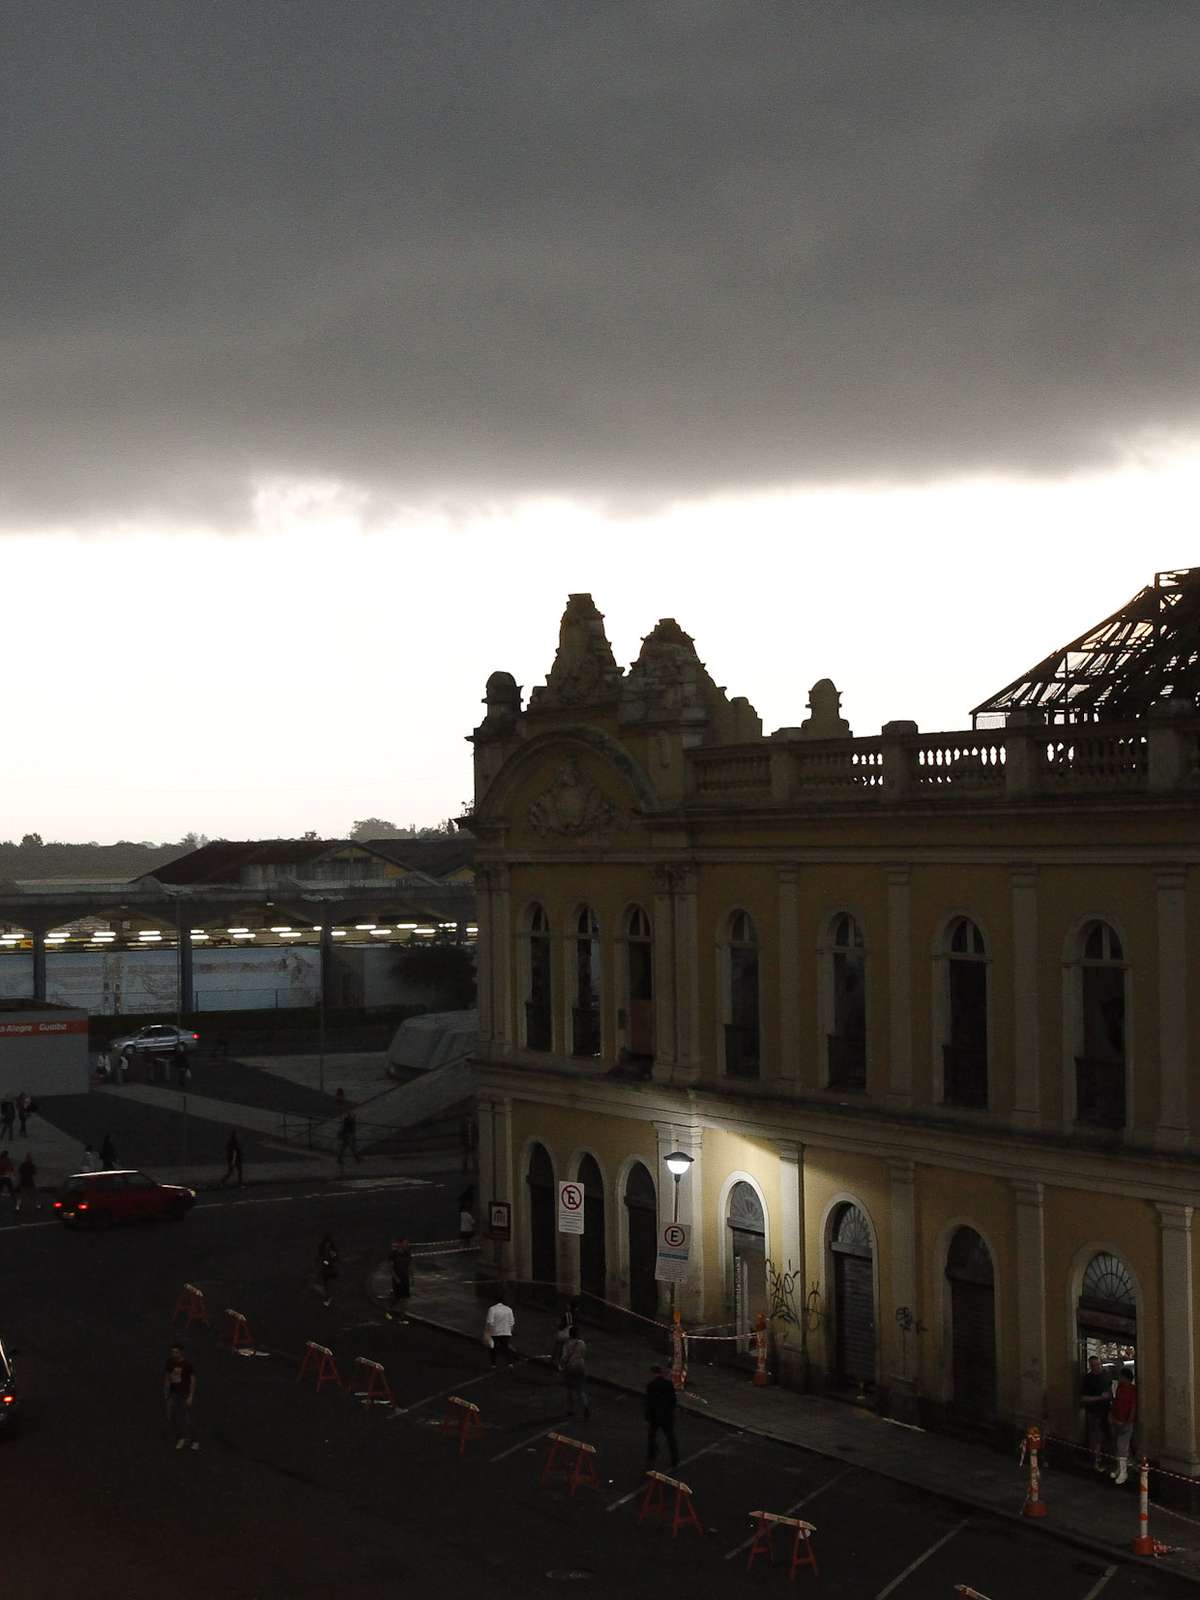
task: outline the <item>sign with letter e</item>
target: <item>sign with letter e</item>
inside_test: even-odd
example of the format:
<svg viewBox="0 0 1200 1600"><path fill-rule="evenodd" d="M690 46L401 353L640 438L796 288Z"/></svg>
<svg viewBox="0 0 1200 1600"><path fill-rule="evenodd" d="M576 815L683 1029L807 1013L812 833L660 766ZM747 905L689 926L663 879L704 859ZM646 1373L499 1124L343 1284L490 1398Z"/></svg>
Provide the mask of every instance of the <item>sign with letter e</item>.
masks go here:
<svg viewBox="0 0 1200 1600"><path fill-rule="evenodd" d="M566 1234L583 1234L585 1228L584 1187L576 1182L561 1182L558 1186L558 1232Z"/></svg>
<svg viewBox="0 0 1200 1600"><path fill-rule="evenodd" d="M655 1277L657 1281L670 1282L681 1282L687 1279L692 1225L673 1222L659 1226Z"/></svg>

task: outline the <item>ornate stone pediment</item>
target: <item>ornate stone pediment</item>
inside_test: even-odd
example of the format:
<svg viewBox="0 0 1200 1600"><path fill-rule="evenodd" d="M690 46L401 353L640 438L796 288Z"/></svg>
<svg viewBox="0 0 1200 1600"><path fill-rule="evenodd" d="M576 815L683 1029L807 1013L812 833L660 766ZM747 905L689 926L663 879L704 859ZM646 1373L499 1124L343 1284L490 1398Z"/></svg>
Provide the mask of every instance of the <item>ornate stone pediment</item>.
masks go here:
<svg viewBox="0 0 1200 1600"><path fill-rule="evenodd" d="M529 823L540 836L570 839L606 837L619 822L617 805L596 782L580 770L577 758L571 754L558 769L549 787L531 803L528 813Z"/></svg>

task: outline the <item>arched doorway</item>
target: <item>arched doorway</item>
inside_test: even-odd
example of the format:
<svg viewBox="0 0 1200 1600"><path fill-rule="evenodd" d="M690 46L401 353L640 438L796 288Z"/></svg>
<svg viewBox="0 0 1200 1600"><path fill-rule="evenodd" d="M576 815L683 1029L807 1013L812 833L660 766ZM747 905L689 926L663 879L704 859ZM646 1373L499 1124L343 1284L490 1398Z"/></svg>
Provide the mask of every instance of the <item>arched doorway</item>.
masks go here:
<svg viewBox="0 0 1200 1600"><path fill-rule="evenodd" d="M1118 1256L1109 1252L1097 1252L1090 1260L1083 1274L1077 1310L1080 1372L1085 1372L1090 1356L1098 1356L1107 1374L1115 1376L1122 1365L1136 1365L1137 1343L1136 1292L1132 1275L1126 1263Z"/></svg>
<svg viewBox="0 0 1200 1600"><path fill-rule="evenodd" d="M993 1263L989 1249L979 1233L965 1225L956 1230L950 1242L945 1270L950 1294L952 1363L952 1405L956 1415L971 1421L989 1421L995 1413L996 1393L995 1295Z"/></svg>
<svg viewBox="0 0 1200 1600"><path fill-rule="evenodd" d="M726 1225L728 1232L727 1268L727 1295L733 1309L735 1330L739 1338L739 1349L745 1349L748 1336L758 1313L767 1311L765 1216L759 1196L751 1184L739 1179L731 1186L726 1205Z"/></svg>
<svg viewBox="0 0 1200 1600"><path fill-rule="evenodd" d="M626 1179L624 1201L627 1213L630 1309L644 1316L655 1316L657 1312L657 1287L655 1279L657 1256L657 1196L653 1179L646 1166L639 1161L632 1166Z"/></svg>
<svg viewBox="0 0 1200 1600"><path fill-rule="evenodd" d="M530 1228L530 1278L545 1293L553 1295L557 1277L556 1203L554 1171L551 1158L543 1145L535 1143L530 1150L527 1176Z"/></svg>
<svg viewBox="0 0 1200 1600"><path fill-rule="evenodd" d="M605 1211L603 1178L597 1163L591 1155L584 1155L579 1164L578 1179L585 1192L585 1229L580 1241L580 1287L583 1292L604 1299L606 1292Z"/></svg>
<svg viewBox="0 0 1200 1600"><path fill-rule="evenodd" d="M873 1269L873 1246L870 1228L864 1213L855 1204L846 1202L833 1214L830 1238L833 1286L834 1342L833 1360L834 1376L840 1383L857 1385L860 1389L874 1383L876 1374L876 1342Z"/></svg>

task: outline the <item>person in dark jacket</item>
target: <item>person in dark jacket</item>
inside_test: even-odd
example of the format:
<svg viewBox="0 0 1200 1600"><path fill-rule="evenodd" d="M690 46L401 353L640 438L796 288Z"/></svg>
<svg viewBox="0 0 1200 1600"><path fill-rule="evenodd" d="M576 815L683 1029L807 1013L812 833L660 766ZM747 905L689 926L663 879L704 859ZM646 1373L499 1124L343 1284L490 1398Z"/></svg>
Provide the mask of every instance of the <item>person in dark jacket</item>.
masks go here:
<svg viewBox="0 0 1200 1600"><path fill-rule="evenodd" d="M317 1252L318 1275L324 1305L327 1309L332 1303L333 1285L338 1275L338 1265L339 1257L336 1245L331 1235L327 1234L321 1237Z"/></svg>
<svg viewBox="0 0 1200 1600"><path fill-rule="evenodd" d="M661 1431L669 1449L672 1468L678 1468L679 1454L675 1431L676 1392L673 1384L658 1364L651 1367L652 1377L646 1388L644 1408L647 1425L647 1470L653 1467L656 1455L657 1434Z"/></svg>
<svg viewBox="0 0 1200 1600"><path fill-rule="evenodd" d="M243 1186L243 1155L236 1129L231 1129L226 1144L227 1171L221 1181L221 1187L236 1173L237 1183L239 1187Z"/></svg>
<svg viewBox="0 0 1200 1600"><path fill-rule="evenodd" d="M100 1153L103 1170L110 1171L117 1167L117 1158L114 1144L110 1133L106 1133Z"/></svg>
<svg viewBox="0 0 1200 1600"><path fill-rule="evenodd" d="M408 1299L411 1295L412 1251L408 1238L401 1238L392 1242L390 1254L391 1274L392 1278L391 1309L386 1313L390 1319L402 1309L401 1302Z"/></svg>

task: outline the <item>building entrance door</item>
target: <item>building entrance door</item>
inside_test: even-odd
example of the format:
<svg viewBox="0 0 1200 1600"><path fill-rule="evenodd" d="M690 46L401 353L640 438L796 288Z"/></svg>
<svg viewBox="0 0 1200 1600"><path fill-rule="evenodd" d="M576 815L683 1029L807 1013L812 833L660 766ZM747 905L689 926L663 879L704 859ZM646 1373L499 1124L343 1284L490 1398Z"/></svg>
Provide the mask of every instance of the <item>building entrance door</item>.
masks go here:
<svg viewBox="0 0 1200 1600"><path fill-rule="evenodd" d="M876 1381L876 1342L872 1239L866 1218L858 1207L847 1202L836 1215L830 1245L833 1270L834 1376L841 1383L862 1388Z"/></svg>
<svg viewBox="0 0 1200 1600"><path fill-rule="evenodd" d="M632 1167L627 1178L624 1198L628 1231L629 1299L630 1309L642 1316L652 1317L657 1314L657 1284L655 1278L657 1259L657 1196L653 1180L647 1168L639 1162Z"/></svg>
<svg viewBox="0 0 1200 1600"><path fill-rule="evenodd" d="M948 1253L946 1270L951 1302L952 1368L952 1404L955 1414L967 1421L990 1421L995 1411L996 1381L995 1302L993 1263L987 1245L978 1233L966 1226L955 1231Z"/></svg>

